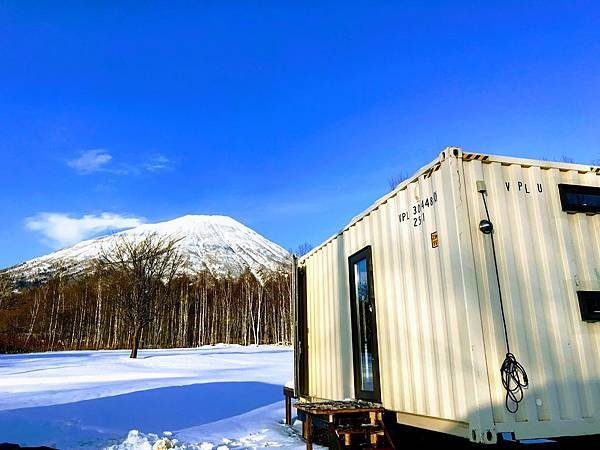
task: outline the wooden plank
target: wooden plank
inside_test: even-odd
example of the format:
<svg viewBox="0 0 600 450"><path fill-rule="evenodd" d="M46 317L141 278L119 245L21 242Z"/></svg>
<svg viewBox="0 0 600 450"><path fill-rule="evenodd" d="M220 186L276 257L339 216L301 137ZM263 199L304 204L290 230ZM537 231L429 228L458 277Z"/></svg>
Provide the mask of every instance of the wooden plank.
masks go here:
<svg viewBox="0 0 600 450"><path fill-rule="evenodd" d="M322 415L329 415L349 413L380 413L384 411L384 409L381 405L374 403L359 401L337 402L319 402L313 403L299 402L294 405L294 407L307 413Z"/></svg>
<svg viewBox="0 0 600 450"><path fill-rule="evenodd" d="M349 409L339 410L329 409L325 410L305 408L297 404L292 405L298 409L304 411L308 414L317 415L329 415L342 414L363 413L378 412L382 412L385 410L378 410L362 408L360 409Z"/></svg>

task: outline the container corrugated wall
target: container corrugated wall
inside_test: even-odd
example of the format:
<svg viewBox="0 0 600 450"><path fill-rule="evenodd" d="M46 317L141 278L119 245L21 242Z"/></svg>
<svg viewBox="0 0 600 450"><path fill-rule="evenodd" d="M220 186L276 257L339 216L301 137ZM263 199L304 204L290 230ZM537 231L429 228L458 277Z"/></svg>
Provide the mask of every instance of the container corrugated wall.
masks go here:
<svg viewBox="0 0 600 450"><path fill-rule="evenodd" d="M336 301L332 300L347 298L347 287L340 281L344 279L344 267L337 252L343 251L343 239L339 237L329 243L311 258L310 264L306 264L307 287L309 382L309 391L311 396L327 399L342 399L351 397L354 393L349 389L352 381L350 319L349 306L345 301Z"/></svg>
<svg viewBox="0 0 600 450"><path fill-rule="evenodd" d="M382 406L397 412L399 422L460 435L482 442L495 442L495 432L514 431L519 438L600 433L600 324L581 322L576 290L600 290L600 215L570 214L562 212L557 185L567 183L600 186L600 175L571 168L578 166L531 161L463 155L459 149L453 149L380 201L348 227L299 261L306 268L308 321L309 393L310 398L341 399L354 397L352 346L348 270L348 257L370 244L372 250L374 285L377 320ZM498 249L501 282L506 300L511 349L525 366L532 382L517 415L506 413L499 369L505 354L505 347L490 242L478 229L479 221L485 217L482 201L475 182L485 180ZM420 224L414 222L413 205L436 196L433 206L425 206ZM438 234L439 247L432 249L431 232ZM411 211L410 219L399 220L405 211Z"/></svg>
<svg viewBox="0 0 600 450"><path fill-rule="evenodd" d="M600 324L582 322L576 292L580 290L600 290L600 215L570 214L562 211L558 187L560 183L600 186L600 177L593 172L552 168L500 160L492 162L465 161L463 165L469 201L473 243L477 272L494 419L498 430L515 431L520 438L545 436L600 433ZM517 414L509 414L505 409L499 369L506 352L490 242L477 229L479 220L485 217L482 199L475 186L477 180L485 180L491 219L494 224L498 261L507 318L511 350L527 370L531 385Z"/></svg>
<svg viewBox="0 0 600 450"><path fill-rule="evenodd" d="M378 326L379 355L382 402L386 408L404 413L404 422L420 423L426 418L442 419L447 422L436 421L438 426L458 434L468 435L470 424L478 413L474 375L475 365L485 365L472 359L471 349L476 343L467 324L469 316L477 323L478 317L467 309L467 288L465 281L472 275L465 273L460 255L466 250L460 246L468 240L468 229L460 227L455 210L465 208L463 195L458 189L451 161L446 160L431 176L423 175L373 211L363 220L371 229L374 279ZM431 235L437 231L439 247L433 248ZM363 240L348 250L350 255L367 242ZM410 210L410 219L399 222L399 215ZM419 220L419 208L428 198L430 206L423 207ZM354 226L346 232L352 237ZM417 217L413 214L416 205Z"/></svg>
<svg viewBox="0 0 600 450"><path fill-rule="evenodd" d="M489 411L489 393L476 374L485 376L485 359L473 359L473 349L483 352L479 312L468 307L469 300L477 307L475 280L472 269L466 274L461 254L471 252L465 214L457 216L456 209L466 211L465 198L458 180L458 160L448 160L432 165L413 181L302 261L307 271L307 298L309 314L309 390L312 397L334 399L353 398L352 338L351 333L348 270L348 257L368 245L372 247L374 287L377 316L380 374L382 403L388 409L404 413L403 422L418 424L470 437L470 426L478 421L480 396L484 396ZM439 247L432 248L431 233L438 232ZM399 221L401 214L408 211L411 218ZM420 210L423 204L422 213L413 214L413 206Z"/></svg>

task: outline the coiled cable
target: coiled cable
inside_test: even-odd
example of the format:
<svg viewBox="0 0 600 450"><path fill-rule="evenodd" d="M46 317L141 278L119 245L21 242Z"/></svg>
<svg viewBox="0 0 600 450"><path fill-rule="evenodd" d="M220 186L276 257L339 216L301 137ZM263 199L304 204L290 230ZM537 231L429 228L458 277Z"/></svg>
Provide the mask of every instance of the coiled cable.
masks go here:
<svg viewBox="0 0 600 450"><path fill-rule="evenodd" d="M492 248L495 272L499 296L505 339L507 351L506 355L501 367L500 372L503 386L506 391L505 404L507 410L512 413L516 413L524 396L523 390L528 388L529 382L527 374L524 368L516 359L513 353L511 353L510 348L505 314L499 273L493 231L490 235L491 239ZM485 195L485 190L481 192L488 222L491 222Z"/></svg>
<svg viewBox="0 0 600 450"><path fill-rule="evenodd" d="M516 413L524 395L523 390L527 388L529 384L527 374L525 370L512 353L508 352L502 365L500 370L502 378L502 384L506 391L505 405L507 410L512 413ZM514 409L509 405L514 404Z"/></svg>

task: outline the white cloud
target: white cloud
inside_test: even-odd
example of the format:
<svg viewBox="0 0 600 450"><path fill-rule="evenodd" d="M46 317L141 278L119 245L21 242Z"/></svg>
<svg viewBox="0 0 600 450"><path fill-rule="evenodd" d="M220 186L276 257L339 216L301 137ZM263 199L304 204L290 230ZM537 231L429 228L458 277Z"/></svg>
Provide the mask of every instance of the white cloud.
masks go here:
<svg viewBox="0 0 600 450"><path fill-rule="evenodd" d="M150 159L144 164L144 168L148 171L154 172L162 170L167 170L171 169L173 165L173 161L163 155L159 155Z"/></svg>
<svg viewBox="0 0 600 450"><path fill-rule="evenodd" d="M143 157L135 163L124 161L116 161L108 151L101 149L97 149L84 152L77 158L67 161L67 165L79 173L85 175L97 172L102 172L114 175L124 176L133 175L139 175L145 172L156 172L173 169L174 161L167 157L161 154L156 154L152 156Z"/></svg>
<svg viewBox="0 0 600 450"><path fill-rule="evenodd" d="M67 165L82 174L88 174L102 170L104 166L112 161L112 156L104 150L100 149L96 149L94 150L89 150L81 154L81 156L75 159L68 161Z"/></svg>
<svg viewBox="0 0 600 450"><path fill-rule="evenodd" d="M103 213L99 215L85 215L81 217L73 217L70 215L62 213L52 213L44 212L36 215L25 220L25 226L30 230L39 232L44 236L44 240L52 247L57 248L69 246L102 232L135 227L145 222L142 219L134 217L126 217L118 214L108 213Z"/></svg>

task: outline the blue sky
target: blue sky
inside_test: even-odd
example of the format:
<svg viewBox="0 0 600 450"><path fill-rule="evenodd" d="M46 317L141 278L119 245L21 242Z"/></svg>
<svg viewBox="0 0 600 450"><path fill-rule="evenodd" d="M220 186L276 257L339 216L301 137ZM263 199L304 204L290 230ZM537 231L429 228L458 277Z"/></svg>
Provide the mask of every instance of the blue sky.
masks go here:
<svg viewBox="0 0 600 450"><path fill-rule="evenodd" d="M595 2L319 2L310 6L304 2L32 2L0 0L0 267L12 265L78 239L101 233L108 226L129 226L141 221L156 222L188 214L228 214L289 249L305 242L320 243L387 190L390 176L412 172L435 158L444 147L452 144L474 152L557 159L564 155L586 163L600 158L600 6Z"/></svg>

